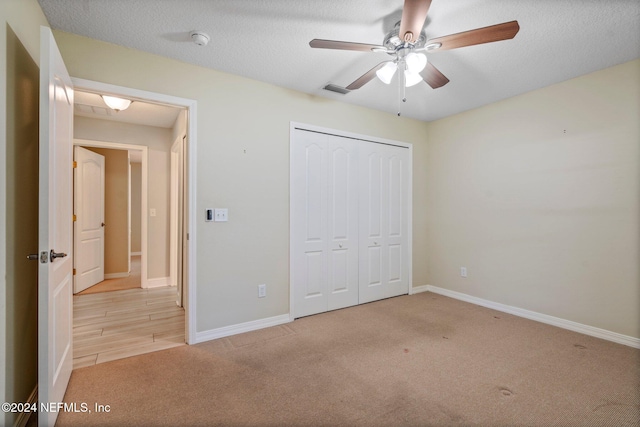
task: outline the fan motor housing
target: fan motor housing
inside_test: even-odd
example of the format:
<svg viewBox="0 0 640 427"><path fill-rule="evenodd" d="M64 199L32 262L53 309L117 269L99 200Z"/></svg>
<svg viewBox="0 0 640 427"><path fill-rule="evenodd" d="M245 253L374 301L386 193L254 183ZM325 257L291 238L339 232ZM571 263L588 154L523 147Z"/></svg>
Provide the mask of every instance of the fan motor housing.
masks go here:
<svg viewBox="0 0 640 427"><path fill-rule="evenodd" d="M395 51L393 52L389 52L389 54L394 55L396 50L408 47L406 42L405 42L399 37L400 21L398 21L394 27L385 37L383 42L383 46L389 50L387 51ZM408 45L413 48L420 48L424 46L426 41L426 35L422 31L420 35L415 43L409 43Z"/></svg>

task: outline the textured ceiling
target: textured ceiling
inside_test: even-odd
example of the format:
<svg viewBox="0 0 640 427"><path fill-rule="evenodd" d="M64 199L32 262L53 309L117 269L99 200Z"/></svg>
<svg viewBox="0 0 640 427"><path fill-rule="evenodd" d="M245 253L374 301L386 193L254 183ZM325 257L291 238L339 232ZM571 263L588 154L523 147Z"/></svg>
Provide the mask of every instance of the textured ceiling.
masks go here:
<svg viewBox="0 0 640 427"><path fill-rule="evenodd" d="M393 113L398 111L398 89L396 84L386 85L375 79L360 89L342 96L322 89L328 83L346 86L378 63L390 58L387 54L313 49L307 44L314 38L381 44L384 36L400 18L403 0L329 0L325 1L261 0L248 1L228 0L38 0L52 28L141 50L312 94ZM427 54L430 60L451 82L440 89L433 89L423 82L407 90L407 102L401 107L402 115L425 121L434 120L628 61L640 57L640 0L433 0L425 26L428 39L517 19L521 28L515 39ZM207 47L200 47L190 41L190 30L202 30L213 38Z"/></svg>

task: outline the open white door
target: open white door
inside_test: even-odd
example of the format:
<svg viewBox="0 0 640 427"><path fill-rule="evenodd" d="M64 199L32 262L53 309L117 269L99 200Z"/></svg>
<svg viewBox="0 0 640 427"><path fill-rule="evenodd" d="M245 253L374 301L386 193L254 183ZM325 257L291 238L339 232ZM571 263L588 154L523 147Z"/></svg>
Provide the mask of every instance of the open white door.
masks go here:
<svg viewBox="0 0 640 427"><path fill-rule="evenodd" d="M74 293L80 292L104 280L104 251L105 185L105 160L104 156L81 147L77 146L74 149L74 157L76 165L74 169L74 210L76 217L74 224L74 260L76 272L74 279Z"/></svg>
<svg viewBox="0 0 640 427"><path fill-rule="evenodd" d="M56 402L62 402L72 369L72 220L72 152L73 116L73 87L50 29L41 26L40 53L39 184L39 246L40 254L38 274L38 400L41 405ZM39 413L38 422L39 426L54 426L58 413L53 411Z"/></svg>

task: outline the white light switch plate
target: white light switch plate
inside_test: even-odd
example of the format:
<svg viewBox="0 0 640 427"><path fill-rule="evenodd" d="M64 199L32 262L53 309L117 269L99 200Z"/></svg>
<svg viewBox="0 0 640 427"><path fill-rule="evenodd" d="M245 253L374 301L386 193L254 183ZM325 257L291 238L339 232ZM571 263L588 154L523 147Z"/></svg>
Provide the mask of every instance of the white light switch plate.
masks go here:
<svg viewBox="0 0 640 427"><path fill-rule="evenodd" d="M214 221L217 222L224 222L228 221L228 209L226 208L218 208L214 209Z"/></svg>

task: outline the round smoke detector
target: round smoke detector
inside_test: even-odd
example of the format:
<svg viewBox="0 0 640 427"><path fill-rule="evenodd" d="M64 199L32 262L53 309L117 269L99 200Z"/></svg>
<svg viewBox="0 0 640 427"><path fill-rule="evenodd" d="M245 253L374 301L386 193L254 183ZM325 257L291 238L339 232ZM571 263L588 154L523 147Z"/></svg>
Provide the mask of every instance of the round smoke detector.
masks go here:
<svg viewBox="0 0 640 427"><path fill-rule="evenodd" d="M208 43L210 39L209 35L201 31L193 31L189 34L194 43L200 46L206 46Z"/></svg>

